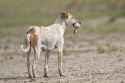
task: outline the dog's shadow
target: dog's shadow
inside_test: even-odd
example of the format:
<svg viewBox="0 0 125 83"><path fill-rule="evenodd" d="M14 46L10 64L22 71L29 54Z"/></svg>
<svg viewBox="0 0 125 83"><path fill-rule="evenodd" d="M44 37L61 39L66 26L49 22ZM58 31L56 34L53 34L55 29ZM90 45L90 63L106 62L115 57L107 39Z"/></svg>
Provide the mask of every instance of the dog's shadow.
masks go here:
<svg viewBox="0 0 125 83"><path fill-rule="evenodd" d="M0 77L0 80L6 80L4 81L11 80L25 80L30 79L28 77L24 76L12 76L14 77L10 76L6 77L8 76L4 77Z"/></svg>
<svg viewBox="0 0 125 83"><path fill-rule="evenodd" d="M37 82L38 78L39 79L41 78L39 77L32 79L26 76L12 76L14 77L10 76L5 76L7 77L0 77L0 81L9 81L16 80L14 81L19 80L25 82L23 83L32 82ZM66 82L65 82L63 78L56 78L55 80L51 80L55 78L51 77L49 78L43 78L45 79L41 80L41 83L45 82L48 83L51 81L52 81L52 83L56 82L57 83L68 83Z"/></svg>
<svg viewBox="0 0 125 83"><path fill-rule="evenodd" d="M0 81L8 81L15 80L15 81L19 80L25 82L23 83L31 82L35 82L37 80L35 79L30 79L29 77L23 76L19 76L13 77L7 76L9 77L0 77Z"/></svg>

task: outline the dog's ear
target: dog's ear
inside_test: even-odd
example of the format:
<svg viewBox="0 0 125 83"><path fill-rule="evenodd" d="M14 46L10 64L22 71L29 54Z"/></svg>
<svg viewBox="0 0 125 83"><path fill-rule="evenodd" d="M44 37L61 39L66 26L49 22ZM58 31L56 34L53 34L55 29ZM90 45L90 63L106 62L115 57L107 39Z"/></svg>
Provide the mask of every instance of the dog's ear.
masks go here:
<svg viewBox="0 0 125 83"><path fill-rule="evenodd" d="M68 17L68 13L66 12L61 12L60 16L61 16L62 19L67 19Z"/></svg>

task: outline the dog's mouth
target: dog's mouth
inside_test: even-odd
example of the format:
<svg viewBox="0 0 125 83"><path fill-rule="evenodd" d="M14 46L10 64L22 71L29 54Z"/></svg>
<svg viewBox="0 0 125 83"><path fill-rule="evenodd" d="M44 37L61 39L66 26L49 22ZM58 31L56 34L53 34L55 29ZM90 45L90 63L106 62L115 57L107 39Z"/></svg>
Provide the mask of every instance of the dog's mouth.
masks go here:
<svg viewBox="0 0 125 83"><path fill-rule="evenodd" d="M76 34L78 31L78 29L74 28L73 33L74 34Z"/></svg>

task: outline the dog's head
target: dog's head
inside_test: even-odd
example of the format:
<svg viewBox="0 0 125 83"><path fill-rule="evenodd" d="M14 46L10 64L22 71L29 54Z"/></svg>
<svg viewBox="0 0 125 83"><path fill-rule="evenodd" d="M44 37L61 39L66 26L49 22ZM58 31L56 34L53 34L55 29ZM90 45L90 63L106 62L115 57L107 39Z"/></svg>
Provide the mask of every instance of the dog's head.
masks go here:
<svg viewBox="0 0 125 83"><path fill-rule="evenodd" d="M79 27L80 29L81 22L72 15L71 13L67 12L61 12L60 16L62 20L63 19L65 21L66 25L71 26L74 28L73 34L74 33L76 33L78 29Z"/></svg>

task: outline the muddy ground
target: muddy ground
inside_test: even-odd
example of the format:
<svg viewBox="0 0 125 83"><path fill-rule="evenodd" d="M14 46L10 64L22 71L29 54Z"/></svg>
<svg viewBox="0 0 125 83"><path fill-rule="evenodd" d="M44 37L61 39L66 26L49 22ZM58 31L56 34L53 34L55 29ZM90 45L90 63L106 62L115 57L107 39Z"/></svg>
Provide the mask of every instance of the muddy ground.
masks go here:
<svg viewBox="0 0 125 83"><path fill-rule="evenodd" d="M65 37L64 56L63 58L65 77L60 78L57 71L57 56L56 52L52 52L50 57L49 66L49 78L44 78L43 75L44 55L44 53L42 53L38 64L37 71L37 77L35 80L31 80L27 78L26 61L26 54L21 52L19 48L20 42L20 38L18 37L7 37L1 38L0 43L0 83L125 83L125 34L123 33L114 33L108 34L102 35L104 34L99 34L84 32L85 33L74 35L76 36L70 35L69 35Z"/></svg>

